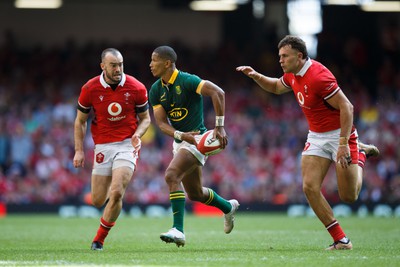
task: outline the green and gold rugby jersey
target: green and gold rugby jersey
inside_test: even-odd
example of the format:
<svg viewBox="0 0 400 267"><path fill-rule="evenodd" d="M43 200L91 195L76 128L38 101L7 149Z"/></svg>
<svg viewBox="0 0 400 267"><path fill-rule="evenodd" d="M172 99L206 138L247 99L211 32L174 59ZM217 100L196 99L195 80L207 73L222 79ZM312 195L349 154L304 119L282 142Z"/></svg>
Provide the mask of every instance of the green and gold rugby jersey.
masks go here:
<svg viewBox="0 0 400 267"><path fill-rule="evenodd" d="M205 81L195 75L179 71L176 69L166 85L160 78L151 87L149 94L149 100L154 109L163 107L172 126L177 130L185 132L194 131L200 131L201 134L207 130L204 124L203 107L203 99L200 93L203 85Z"/></svg>

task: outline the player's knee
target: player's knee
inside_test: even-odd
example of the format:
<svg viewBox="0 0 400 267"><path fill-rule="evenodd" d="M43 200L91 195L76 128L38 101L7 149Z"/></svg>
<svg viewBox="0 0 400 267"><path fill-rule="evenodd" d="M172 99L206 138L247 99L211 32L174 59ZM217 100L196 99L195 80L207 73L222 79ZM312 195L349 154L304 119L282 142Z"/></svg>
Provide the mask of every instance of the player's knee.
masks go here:
<svg viewBox="0 0 400 267"><path fill-rule="evenodd" d="M106 198L101 196L102 197L93 196L92 194L91 201L92 205L98 208L100 208L105 204L106 200Z"/></svg>
<svg viewBox="0 0 400 267"><path fill-rule="evenodd" d="M179 179L178 178L178 173L175 169L171 168L167 168L167 170L165 172L165 180L167 184L170 184L177 183Z"/></svg>
<svg viewBox="0 0 400 267"><path fill-rule="evenodd" d="M358 198L358 194L350 194L348 193L344 194L340 194L339 192L339 196L342 201L346 203L354 203Z"/></svg>
<svg viewBox="0 0 400 267"><path fill-rule="evenodd" d="M306 196L311 196L316 194L320 194L320 188L309 184L303 183L303 192L304 192Z"/></svg>
<svg viewBox="0 0 400 267"><path fill-rule="evenodd" d="M111 190L110 193L110 200L115 201L113 202L117 202L122 201L123 195L124 195L122 191L120 190Z"/></svg>

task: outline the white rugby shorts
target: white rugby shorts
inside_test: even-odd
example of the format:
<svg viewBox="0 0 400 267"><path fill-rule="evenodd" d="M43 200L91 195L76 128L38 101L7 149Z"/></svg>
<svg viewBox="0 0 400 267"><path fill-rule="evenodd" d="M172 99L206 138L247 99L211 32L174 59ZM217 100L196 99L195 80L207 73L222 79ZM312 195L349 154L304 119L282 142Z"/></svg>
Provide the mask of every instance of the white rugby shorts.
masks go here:
<svg viewBox="0 0 400 267"><path fill-rule="evenodd" d="M185 141L183 141L180 143L178 143L174 141L173 144L173 155L175 155L177 153L179 149L185 149L187 150L194 155L203 166L205 165L205 161L206 162L208 157L199 152L196 146L189 143ZM199 142L202 136L203 135L195 135L196 142Z"/></svg>
<svg viewBox="0 0 400 267"><path fill-rule="evenodd" d="M94 152L94 163L92 173L96 175L111 176L114 169L121 167L127 167L135 171L136 166L138 157L138 153L136 153L134 148L131 143L131 139L130 138L123 141L104 144L99 144L95 145Z"/></svg>
<svg viewBox="0 0 400 267"><path fill-rule="evenodd" d="M340 129L335 130L323 133L318 133L310 131L309 132L307 137L307 141L303 150L302 155L309 155L323 157L336 162L337 153L339 144ZM356 128L351 134L349 138L349 144L350 152L353 164L358 164L358 134Z"/></svg>

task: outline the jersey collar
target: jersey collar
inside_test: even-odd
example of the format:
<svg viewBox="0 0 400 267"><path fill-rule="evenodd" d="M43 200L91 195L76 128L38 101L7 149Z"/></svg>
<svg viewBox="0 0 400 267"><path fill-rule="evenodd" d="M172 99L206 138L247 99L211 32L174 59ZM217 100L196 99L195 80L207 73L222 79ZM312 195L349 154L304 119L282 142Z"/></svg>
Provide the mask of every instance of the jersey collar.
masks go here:
<svg viewBox="0 0 400 267"><path fill-rule="evenodd" d="M180 70L176 69L173 72L173 73L170 78L167 84L166 85L162 79L161 78L161 82L163 87L166 86L167 86L174 83L178 75L179 71Z"/></svg>
<svg viewBox="0 0 400 267"><path fill-rule="evenodd" d="M101 85L105 88L110 87L110 85L105 81L104 77L104 73L103 71L100 75L100 81ZM126 80L126 76L125 73L122 73L122 78L119 84L119 86L123 86Z"/></svg>
<svg viewBox="0 0 400 267"><path fill-rule="evenodd" d="M302 76L303 77L308 69L309 69L312 64L312 62L310 58L308 57L304 65L299 72L294 75L298 76Z"/></svg>

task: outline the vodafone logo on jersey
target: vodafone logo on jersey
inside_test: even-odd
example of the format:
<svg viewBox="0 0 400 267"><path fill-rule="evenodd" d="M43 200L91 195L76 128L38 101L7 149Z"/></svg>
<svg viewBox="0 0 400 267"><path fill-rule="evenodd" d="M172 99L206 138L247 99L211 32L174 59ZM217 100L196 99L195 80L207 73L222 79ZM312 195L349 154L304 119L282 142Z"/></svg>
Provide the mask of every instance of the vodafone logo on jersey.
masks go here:
<svg viewBox="0 0 400 267"><path fill-rule="evenodd" d="M304 97L302 93L300 92L297 93L297 98L300 104L303 105L304 105Z"/></svg>
<svg viewBox="0 0 400 267"><path fill-rule="evenodd" d="M298 102L302 108L308 109L312 109L311 108L305 105L305 100L304 95L300 92L298 92L297 95Z"/></svg>
<svg viewBox="0 0 400 267"><path fill-rule="evenodd" d="M117 116L120 115L122 111L122 107L119 103L115 102L114 102L110 104L107 109L109 114L113 117L109 118L108 119L108 120L113 121L118 121L123 119L127 116Z"/></svg>
<svg viewBox="0 0 400 267"><path fill-rule="evenodd" d="M111 103L108 107L108 113L112 116L117 116L122 112L122 108L120 104L116 102Z"/></svg>

